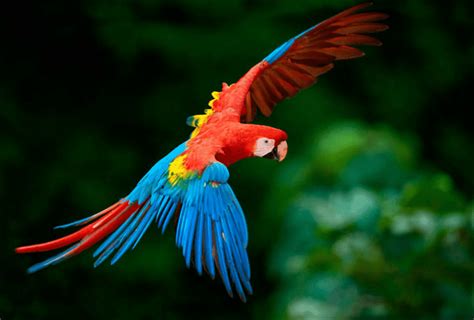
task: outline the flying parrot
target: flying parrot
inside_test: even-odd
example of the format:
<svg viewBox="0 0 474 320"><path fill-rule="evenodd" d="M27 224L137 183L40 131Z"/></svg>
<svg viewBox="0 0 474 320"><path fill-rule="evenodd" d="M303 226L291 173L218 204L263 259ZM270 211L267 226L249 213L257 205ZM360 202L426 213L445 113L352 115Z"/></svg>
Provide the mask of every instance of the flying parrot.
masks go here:
<svg viewBox="0 0 474 320"><path fill-rule="evenodd" d="M315 83L318 77L332 69L334 61L358 58L365 54L353 45L381 45L381 42L366 34L387 30L387 26L379 21L387 18L386 14L374 12L356 13L372 4L364 3L346 10L308 29L285 42L254 66L233 85L222 84L222 92L213 92L209 107L203 114L189 117L186 123L194 128L189 139L177 147L155 164L128 195L106 209L91 216L56 228L81 227L78 231L53 241L15 248L17 253L43 252L66 247L65 251L30 267L27 272L32 273L76 255L100 242L93 254L95 267L109 259L111 264L116 263L125 253L136 246L147 229L154 223L164 232L170 222L174 223L176 231L176 244L182 251L187 267L193 266L201 276L204 270L213 278L219 274L229 295L233 296L234 289L242 300L246 302L246 294L252 294L250 265L246 250L248 242L247 226L241 206L228 182L230 165L240 160L251 157L260 157L282 161L287 155L287 134L280 129L251 123L259 110L264 116L270 116L276 104Z"/></svg>

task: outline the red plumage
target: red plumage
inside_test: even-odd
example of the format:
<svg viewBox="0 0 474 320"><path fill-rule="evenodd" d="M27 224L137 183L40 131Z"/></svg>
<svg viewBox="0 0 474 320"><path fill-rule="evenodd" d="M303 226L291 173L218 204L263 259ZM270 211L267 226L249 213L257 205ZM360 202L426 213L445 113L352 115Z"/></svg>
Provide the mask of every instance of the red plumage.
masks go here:
<svg viewBox="0 0 474 320"><path fill-rule="evenodd" d="M67 253L66 256L73 256L87 249L95 244L114 231L117 227L138 210L141 206L137 204L131 204L127 202L119 202L93 216L95 216L98 220L94 220L84 227L73 233L64 237L51 241L39 244L20 247L16 248L16 253L25 253L49 251L65 247L77 243L79 244L72 250Z"/></svg>
<svg viewBox="0 0 474 320"><path fill-rule="evenodd" d="M337 60L343 60L361 57L365 54L351 45L366 45L377 46L382 45L380 41L365 34L383 31L387 29L387 25L376 22L388 18L386 14L374 12L360 13L356 12L371 5L370 3L364 3L346 10L324 21L295 39L293 43L279 59L270 64L264 60L242 78L248 77L252 79L250 88L246 92L245 105L237 104L243 122L251 122L255 117L257 108L264 116L270 116L276 104L287 97L291 97L301 90L315 83L318 77L333 68L333 62ZM258 72L250 72L256 67Z"/></svg>
<svg viewBox="0 0 474 320"><path fill-rule="evenodd" d="M191 117L187 123L196 128L189 140L182 144L162 159L151 169L126 198L89 218L72 223L65 226L85 226L70 235L49 242L16 248L16 253L24 253L48 251L69 246L63 253L30 267L29 271L34 272L81 252L108 237L95 253L97 266L114 253L113 264L133 245L137 243L153 220L164 230L169 222L175 217L177 232L177 246L182 248L188 267L193 257L199 274L204 267L214 278L214 269L220 273L228 292L232 295L231 280L241 299L245 300L245 292L251 293L250 276L250 267L245 249L248 241L247 228L242 210L233 192L227 182L229 177L227 167L240 160L251 157L260 157L283 160L287 153L287 134L280 129L248 123L254 120L258 110L265 116L270 116L278 102L315 83L318 77L332 69L335 61L361 57L365 53L352 46L365 45L379 46L382 42L366 34L385 30L387 26L378 22L388 17L381 13L355 13L371 4L362 4L344 11L289 40L252 68L233 85L223 84L221 93L213 93L214 100L210 102L211 109L206 110L205 114Z"/></svg>

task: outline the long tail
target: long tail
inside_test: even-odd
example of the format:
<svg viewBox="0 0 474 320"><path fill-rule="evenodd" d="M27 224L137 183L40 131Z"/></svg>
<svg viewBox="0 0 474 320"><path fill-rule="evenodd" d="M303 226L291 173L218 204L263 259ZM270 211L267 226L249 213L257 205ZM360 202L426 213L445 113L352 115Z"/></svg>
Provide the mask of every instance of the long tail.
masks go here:
<svg viewBox="0 0 474 320"><path fill-rule="evenodd" d="M88 218L77 221L70 224L57 227L58 228L63 228L71 226L77 226L87 224L79 230L67 236L48 242L15 248L15 251L21 254L26 253L50 251L72 245L66 250L57 255L50 258L40 263L34 265L29 268L27 272L31 273L60 262L68 258L78 254L92 246L114 231L131 216L141 209L147 202L146 200L141 206L134 202L133 204L126 200L121 200L108 208Z"/></svg>
<svg viewBox="0 0 474 320"><path fill-rule="evenodd" d="M49 251L69 246L66 250L42 262L35 264L28 269L29 273L35 272L51 265L56 264L85 250L107 237L105 241L97 248L93 255L96 259L94 266L98 265L115 253L110 263L114 264L126 251L135 247L152 222L156 221L163 233L179 206L179 199L171 193L162 194L158 191L167 181L169 163L185 150L187 143L183 143L155 164L151 169L140 181L128 196L104 210L87 218L56 227L57 228L77 227L82 226L78 231L61 238L48 242L16 248L16 252L21 254L26 253Z"/></svg>

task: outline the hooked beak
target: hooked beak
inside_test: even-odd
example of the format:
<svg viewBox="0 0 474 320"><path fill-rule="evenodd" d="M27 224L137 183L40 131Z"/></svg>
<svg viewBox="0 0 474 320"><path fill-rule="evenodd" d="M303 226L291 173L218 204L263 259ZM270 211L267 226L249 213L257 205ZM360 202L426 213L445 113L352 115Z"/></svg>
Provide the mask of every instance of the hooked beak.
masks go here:
<svg viewBox="0 0 474 320"><path fill-rule="evenodd" d="M280 162L284 160L286 156L288 148L288 145L286 141L282 141L278 146L273 148L273 150L265 155L264 158L276 160Z"/></svg>

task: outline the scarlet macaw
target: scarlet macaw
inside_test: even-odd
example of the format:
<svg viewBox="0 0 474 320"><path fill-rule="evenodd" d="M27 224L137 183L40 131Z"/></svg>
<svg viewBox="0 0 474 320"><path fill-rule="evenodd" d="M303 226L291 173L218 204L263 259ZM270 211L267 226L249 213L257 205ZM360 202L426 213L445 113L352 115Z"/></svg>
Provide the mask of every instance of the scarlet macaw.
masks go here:
<svg viewBox="0 0 474 320"><path fill-rule="evenodd" d="M128 250L135 247L152 222L156 222L163 233L172 219L176 223L176 245L181 249L188 268L192 263L200 275L204 269L213 278L219 272L228 293L233 296L233 286L241 299L246 301L246 293L251 295L250 267L246 249L248 241L246 221L239 203L228 183L229 173L227 167L239 160L251 157L262 157L282 161L287 155L287 134L282 130L262 125L248 124L253 121L258 110L265 116L270 116L276 103L313 84L319 76L333 68L333 61L362 57L364 53L351 45L382 45L378 40L365 34L386 30L387 26L378 22L388 16L375 12L355 13L372 4L364 3L346 10L308 29L284 43L253 67L236 83L229 86L223 83L221 92L212 92L213 99L203 114L189 117L186 123L194 128L190 138L157 162L141 180L129 195L106 209L87 218L56 227L61 228L83 226L78 231L53 241L17 248L16 253L43 252L72 245L64 251L29 268L28 272L34 272L62 261L83 251L105 239L93 254L96 267L110 257L113 265Z"/></svg>

